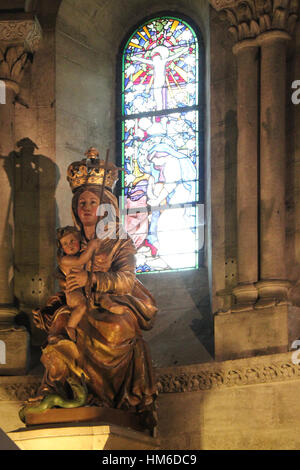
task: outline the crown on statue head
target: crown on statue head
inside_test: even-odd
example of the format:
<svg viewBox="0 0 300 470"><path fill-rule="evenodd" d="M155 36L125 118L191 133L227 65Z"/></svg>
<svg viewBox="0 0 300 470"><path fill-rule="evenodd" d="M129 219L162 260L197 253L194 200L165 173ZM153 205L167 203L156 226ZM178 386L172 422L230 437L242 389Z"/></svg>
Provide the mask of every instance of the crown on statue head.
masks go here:
<svg viewBox="0 0 300 470"><path fill-rule="evenodd" d="M90 147L85 154L86 158L82 159L81 161L77 161L70 164L67 171L67 179L73 192L80 187L86 184L90 184L102 186L103 185L105 170L105 161L100 159L98 150L92 147ZM118 168L112 163L108 162L106 168L105 183L105 187L110 189L112 191L118 178Z"/></svg>

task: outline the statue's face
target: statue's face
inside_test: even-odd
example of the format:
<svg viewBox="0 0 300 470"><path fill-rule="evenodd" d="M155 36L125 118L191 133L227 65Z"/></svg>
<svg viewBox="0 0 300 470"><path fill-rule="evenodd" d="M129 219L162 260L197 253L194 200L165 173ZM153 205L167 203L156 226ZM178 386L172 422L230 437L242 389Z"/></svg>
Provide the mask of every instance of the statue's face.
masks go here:
<svg viewBox="0 0 300 470"><path fill-rule="evenodd" d="M78 216L84 227L89 226L95 226L98 221L97 211L100 201L100 200L94 193L87 190L83 192L80 196L78 200L78 206L77 208Z"/></svg>
<svg viewBox="0 0 300 470"><path fill-rule="evenodd" d="M73 255L77 254L80 250L80 243L78 235L74 233L70 233L61 238L60 243L63 250L66 255Z"/></svg>

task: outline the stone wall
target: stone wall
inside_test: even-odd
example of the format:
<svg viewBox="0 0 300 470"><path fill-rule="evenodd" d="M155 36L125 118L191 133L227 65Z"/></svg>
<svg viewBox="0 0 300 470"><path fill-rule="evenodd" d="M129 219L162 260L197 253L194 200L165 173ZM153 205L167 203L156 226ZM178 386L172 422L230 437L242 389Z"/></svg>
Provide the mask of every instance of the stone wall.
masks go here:
<svg viewBox="0 0 300 470"><path fill-rule="evenodd" d="M159 433L162 449L240 450L274 450L299 449L299 423L300 409L298 401L300 382L300 367L291 362L291 353L274 355L178 368L161 369L157 371L161 393L159 397Z"/></svg>
<svg viewBox="0 0 300 470"><path fill-rule="evenodd" d="M54 285L53 275L55 263L55 217L56 209L55 192L58 175L55 160L55 37L53 29L45 27L40 48L34 55L32 64L26 69L21 88L21 93L15 105L15 139L16 151L12 156L13 167L11 176L14 180L15 216L15 276L14 280L15 294L22 310L30 311L31 307L43 304L49 296L53 293Z"/></svg>

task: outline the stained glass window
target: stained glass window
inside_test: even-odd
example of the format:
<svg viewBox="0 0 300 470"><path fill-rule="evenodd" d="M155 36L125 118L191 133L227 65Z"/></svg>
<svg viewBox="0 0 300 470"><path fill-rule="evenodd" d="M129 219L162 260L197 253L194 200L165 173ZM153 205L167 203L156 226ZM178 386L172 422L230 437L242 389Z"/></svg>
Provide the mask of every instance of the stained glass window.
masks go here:
<svg viewBox="0 0 300 470"><path fill-rule="evenodd" d="M196 268L198 264L197 202L199 198L199 87L199 47L197 37L191 26L181 19L169 16L149 20L136 29L127 42L122 54L122 114L121 118L122 148L122 165L124 169L122 181L123 208L125 227L137 247L137 272L165 271Z"/></svg>

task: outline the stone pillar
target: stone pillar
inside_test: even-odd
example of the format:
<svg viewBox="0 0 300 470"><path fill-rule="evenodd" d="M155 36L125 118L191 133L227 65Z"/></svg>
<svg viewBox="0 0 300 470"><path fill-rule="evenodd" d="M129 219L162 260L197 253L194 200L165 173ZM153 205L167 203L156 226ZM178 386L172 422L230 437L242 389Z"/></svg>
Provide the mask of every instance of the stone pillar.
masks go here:
<svg viewBox="0 0 300 470"><path fill-rule="evenodd" d="M261 47L261 80L260 143L260 280L257 284L260 298L255 308L263 308L286 302L289 283L286 279L285 253L286 249L285 238L285 205L286 131L285 121L286 117L286 50L287 42L292 38L286 31L267 31L258 36L258 41Z"/></svg>
<svg viewBox="0 0 300 470"><path fill-rule="evenodd" d="M0 362L0 375L11 375L24 374L28 363L29 355L28 346L29 340L27 331L23 328L15 328L14 319L17 310L14 304L14 289L13 285L14 271L14 184L13 180L14 170L12 153L15 147L14 130L14 101L19 92L24 67L29 57L37 48L41 35L41 29L36 19L30 13L21 15L5 16L0 15L0 83L5 86L5 100L0 106L0 184L1 188L0 197L0 236L1 240L0 257L0 340L4 342L5 348L5 360Z"/></svg>
<svg viewBox="0 0 300 470"><path fill-rule="evenodd" d="M215 315L215 356L218 361L254 355L284 352L288 347L288 306L287 295L289 283L286 279L285 254L285 143L286 45L297 19L298 1L288 3L283 0L270 1L262 7L259 3L246 0L210 0L213 6L230 23L229 30L233 35L236 43L233 50L237 57L238 76L237 93L238 125L237 189L238 223L238 284L232 291L235 303ZM254 63L254 51L260 46L260 78Z"/></svg>
<svg viewBox="0 0 300 470"><path fill-rule="evenodd" d="M0 168L1 204L2 209L0 215L0 237L1 241L0 258L0 320L4 320L4 313L9 316L11 312L14 299L13 286L13 235L14 231L13 210L13 186L11 167L9 163L9 154L14 150L14 100L19 88L17 83L11 80L1 78L5 91L5 102L0 104L0 159L1 164Z"/></svg>
<svg viewBox="0 0 300 470"><path fill-rule="evenodd" d="M258 263L257 190L258 113L258 45L254 39L246 39L237 43L232 49L237 59L237 121L238 131L237 154L237 192L238 262L238 286L233 289L233 293L237 300L236 305L232 306L232 312L239 311L251 310L257 298L257 290L254 284L258 279Z"/></svg>

